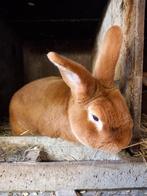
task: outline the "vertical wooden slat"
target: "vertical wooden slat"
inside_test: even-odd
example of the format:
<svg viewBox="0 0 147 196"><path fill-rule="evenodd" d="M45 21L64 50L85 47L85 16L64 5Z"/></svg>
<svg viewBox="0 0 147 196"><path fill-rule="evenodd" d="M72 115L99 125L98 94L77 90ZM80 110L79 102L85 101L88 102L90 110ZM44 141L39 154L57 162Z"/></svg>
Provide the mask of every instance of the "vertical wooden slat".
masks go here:
<svg viewBox="0 0 147 196"><path fill-rule="evenodd" d="M116 68L115 80L119 81L119 86L122 93L125 96L128 106L130 109L134 123L134 132L135 137L138 137L140 131L141 123L141 115L142 83L143 57L144 35L144 28L145 6L145 0L121 0L119 1L115 0L111 0L105 13L97 39L96 44L96 52L95 57L93 63L93 67L97 57L99 49L101 46L104 34L112 25L117 25L121 26L123 33L123 43L120 55Z"/></svg>
<svg viewBox="0 0 147 196"><path fill-rule="evenodd" d="M132 100L134 100L134 116L136 120L136 122L135 126L136 130L135 131L139 130L141 125L141 112L142 94L142 86L143 68L143 59L144 41L144 30L145 12L145 0L139 0L141 1L136 0L135 3L136 7L135 12L136 13L135 22L136 26L135 27L136 30L135 35L135 60L134 79L134 96L137 94L136 98ZM138 107L139 106L141 107Z"/></svg>

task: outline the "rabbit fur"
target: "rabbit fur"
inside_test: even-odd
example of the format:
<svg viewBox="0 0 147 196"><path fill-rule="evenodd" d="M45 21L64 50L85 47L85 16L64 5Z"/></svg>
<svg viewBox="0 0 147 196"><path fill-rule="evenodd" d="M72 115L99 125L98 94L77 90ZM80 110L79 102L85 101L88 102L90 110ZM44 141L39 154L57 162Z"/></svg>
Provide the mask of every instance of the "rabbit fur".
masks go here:
<svg viewBox="0 0 147 196"><path fill-rule="evenodd" d="M41 135L51 137L60 137L66 140L74 142L79 142L87 146L107 151L116 153L127 146L131 140L133 123L128 109L124 99L119 90L115 87L114 78L115 67L119 56L122 40L122 32L119 26L112 26L106 33L95 64L92 74L83 66L54 52L49 52L47 56L52 63L58 68L61 74L62 78L56 77L49 77L36 80L26 85L16 92L12 98L10 105L10 124L14 135Z"/></svg>

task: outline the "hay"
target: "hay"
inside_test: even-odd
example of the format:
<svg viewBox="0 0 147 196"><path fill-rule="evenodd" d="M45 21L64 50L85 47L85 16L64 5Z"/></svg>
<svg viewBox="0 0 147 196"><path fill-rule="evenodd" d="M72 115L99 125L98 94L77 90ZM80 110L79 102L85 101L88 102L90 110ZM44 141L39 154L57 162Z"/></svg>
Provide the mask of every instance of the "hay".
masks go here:
<svg viewBox="0 0 147 196"><path fill-rule="evenodd" d="M0 148L0 152L1 158L7 157L5 161L27 161L30 159L30 155L32 156L34 161L38 160L40 159L40 155L38 154L43 151L39 149L38 150L38 145L36 150L36 146L25 146L18 148L17 146L17 150L13 148L15 148L11 143L10 148L11 146L11 150L9 149L6 154L6 149ZM128 149L131 153L132 156L138 158L142 158L145 163L147 164L147 116L146 114L142 114L142 129L145 134L139 141L139 142L132 144L125 148L126 149ZM11 130L8 123L4 123L0 124L0 136L12 136ZM26 130L20 135L27 135L28 131L30 133L30 130ZM41 158L42 159L46 161L47 160L49 160L49 158ZM2 156L2 154L4 155L6 156ZM29 134L32 135L34 135L33 134ZM28 154L29 151L29 156ZM1 159L0 162L2 161ZM27 157L26 155L27 153ZM32 155L33 153L33 157Z"/></svg>
<svg viewBox="0 0 147 196"><path fill-rule="evenodd" d="M145 138L141 138L139 141L139 142L132 144L127 147L127 149L131 150L133 153L132 155L133 157L142 158L143 160L146 164L147 166L147 114L142 114L142 119L141 126L143 133L144 131L143 137Z"/></svg>
<svg viewBox="0 0 147 196"><path fill-rule="evenodd" d="M50 161L50 159L48 155L43 148L43 147L36 145L16 145L12 143L4 143L4 142L0 144L0 162L39 162Z"/></svg>
<svg viewBox="0 0 147 196"><path fill-rule="evenodd" d="M0 136L12 136L12 133L10 127L8 123L0 123Z"/></svg>
<svg viewBox="0 0 147 196"><path fill-rule="evenodd" d="M146 165L147 167L147 138L143 138L145 139L142 139L138 142L130 145L125 148L124 149L130 150L128 151L132 153L130 154L134 157L138 158L142 158Z"/></svg>

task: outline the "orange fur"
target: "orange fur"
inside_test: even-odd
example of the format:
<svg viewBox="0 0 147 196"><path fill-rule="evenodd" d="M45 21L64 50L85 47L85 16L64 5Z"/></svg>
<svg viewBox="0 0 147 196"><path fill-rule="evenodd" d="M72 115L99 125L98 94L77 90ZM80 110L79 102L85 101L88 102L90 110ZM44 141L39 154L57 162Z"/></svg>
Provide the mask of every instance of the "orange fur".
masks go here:
<svg viewBox="0 0 147 196"><path fill-rule="evenodd" d="M119 56L122 40L122 33L120 27L116 26L112 26L107 32L104 38L103 44L99 51L99 55L97 59L96 58L96 63L93 70L93 73L96 78L99 78L99 81L106 86L110 86L111 84L113 87L113 82L115 70L115 67Z"/></svg>
<svg viewBox="0 0 147 196"><path fill-rule="evenodd" d="M34 135L38 134L53 137L60 137L67 140L75 142L79 142L85 145L108 151L117 152L128 145L131 139L132 120L124 99L117 88L115 87L113 82L115 67L118 58L122 40L120 27L114 26L108 30L104 40L104 44L95 65L93 76L81 65L64 57L63 57L56 53L52 52L48 53L48 58L57 66L63 78L51 77L40 79L30 83L15 93L10 104L10 122L14 136L15 135L29 134ZM93 114L98 118L97 122L93 120ZM113 45L111 39L115 39Z"/></svg>

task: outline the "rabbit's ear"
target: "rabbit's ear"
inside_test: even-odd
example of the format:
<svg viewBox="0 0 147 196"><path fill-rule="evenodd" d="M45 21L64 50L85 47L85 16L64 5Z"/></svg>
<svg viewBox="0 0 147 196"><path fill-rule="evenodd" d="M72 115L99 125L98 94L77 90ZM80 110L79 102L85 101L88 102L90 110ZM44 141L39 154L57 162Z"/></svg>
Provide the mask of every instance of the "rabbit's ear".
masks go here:
<svg viewBox="0 0 147 196"><path fill-rule="evenodd" d="M104 85L109 86L113 85L115 70L115 68L119 55L122 42L122 32L120 27L118 26L112 26L106 33L104 39L100 48L98 52L98 56L95 62L93 73L94 77L101 81Z"/></svg>
<svg viewBox="0 0 147 196"><path fill-rule="evenodd" d="M70 88L74 97L78 98L79 99L84 99L88 96L89 98L93 92L95 88L95 80L92 76L88 70L87 70L81 65L73 61L58 54L54 52L49 52L47 56L52 63L57 66L61 74L63 79L65 82Z"/></svg>

